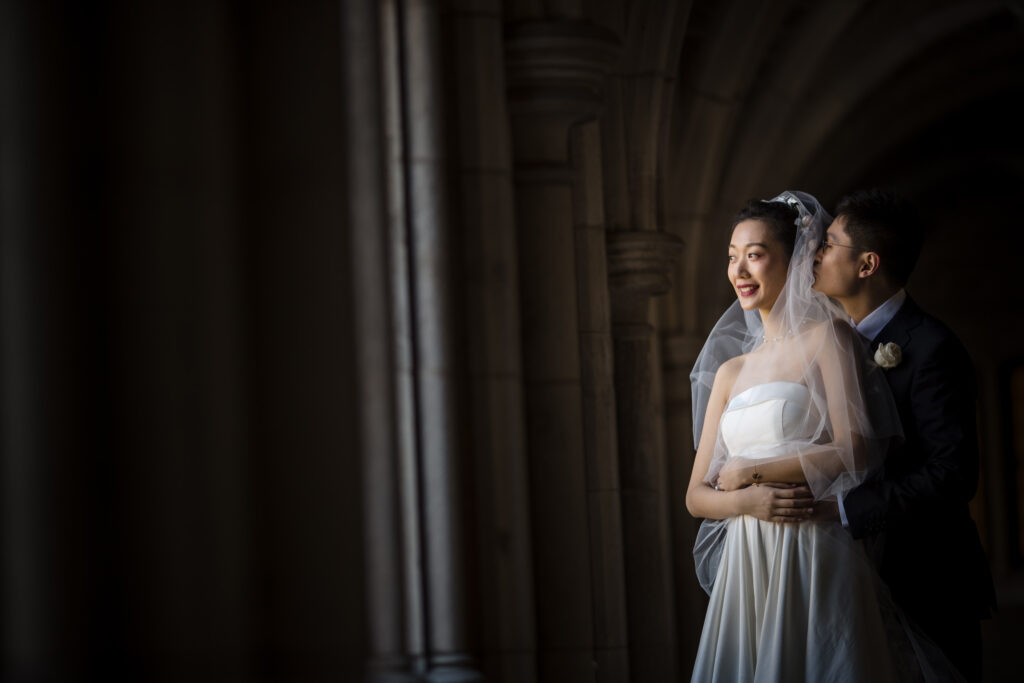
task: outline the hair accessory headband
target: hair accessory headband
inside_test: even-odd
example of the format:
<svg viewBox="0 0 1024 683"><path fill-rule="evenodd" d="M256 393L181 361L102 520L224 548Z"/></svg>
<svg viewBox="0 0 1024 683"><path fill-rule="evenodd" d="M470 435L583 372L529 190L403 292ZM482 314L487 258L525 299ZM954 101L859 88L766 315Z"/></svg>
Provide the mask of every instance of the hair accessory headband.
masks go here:
<svg viewBox="0 0 1024 683"><path fill-rule="evenodd" d="M787 191L768 201L785 203L798 212L798 217L795 221L796 226L801 229L809 227L813 220L813 218L802 202L791 192Z"/></svg>

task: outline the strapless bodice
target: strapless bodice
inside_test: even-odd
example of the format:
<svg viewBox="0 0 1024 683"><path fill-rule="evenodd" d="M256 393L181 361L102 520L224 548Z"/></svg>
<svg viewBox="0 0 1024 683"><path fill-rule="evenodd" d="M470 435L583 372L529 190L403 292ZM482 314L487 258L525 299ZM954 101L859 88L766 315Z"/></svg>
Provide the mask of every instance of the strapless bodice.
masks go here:
<svg viewBox="0 0 1024 683"><path fill-rule="evenodd" d="M800 383L784 381L774 381L753 386L734 396L727 405L720 423L721 434L730 456L765 457L776 454L771 450L774 446L810 435L818 425L817 411L813 408L807 387Z"/></svg>

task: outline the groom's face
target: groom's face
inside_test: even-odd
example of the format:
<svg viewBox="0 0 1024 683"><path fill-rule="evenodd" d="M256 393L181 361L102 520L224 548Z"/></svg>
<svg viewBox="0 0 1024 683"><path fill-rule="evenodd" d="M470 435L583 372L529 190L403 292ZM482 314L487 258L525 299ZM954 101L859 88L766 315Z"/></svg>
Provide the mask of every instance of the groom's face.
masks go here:
<svg viewBox="0 0 1024 683"><path fill-rule="evenodd" d="M827 229L824 241L815 258L814 271L815 280L813 288L832 298L841 299L851 296L858 290L861 279L859 275L859 263L862 250L853 244L846 230L846 217L840 214Z"/></svg>

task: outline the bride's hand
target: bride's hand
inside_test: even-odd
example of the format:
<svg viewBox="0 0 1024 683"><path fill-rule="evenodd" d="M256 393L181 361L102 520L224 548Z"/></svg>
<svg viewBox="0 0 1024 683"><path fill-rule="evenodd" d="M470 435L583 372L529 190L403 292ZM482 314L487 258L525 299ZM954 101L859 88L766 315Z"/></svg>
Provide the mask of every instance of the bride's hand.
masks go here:
<svg viewBox="0 0 1024 683"><path fill-rule="evenodd" d="M717 477L717 482L719 490L732 491L737 490L751 484L752 467L747 466L748 460L741 457L732 457L725 462Z"/></svg>
<svg viewBox="0 0 1024 683"><path fill-rule="evenodd" d="M745 513L765 521L778 522L798 522L807 520L812 516L814 502L812 492L805 486L794 487L783 484L766 483L758 486L747 486L740 494L743 498Z"/></svg>

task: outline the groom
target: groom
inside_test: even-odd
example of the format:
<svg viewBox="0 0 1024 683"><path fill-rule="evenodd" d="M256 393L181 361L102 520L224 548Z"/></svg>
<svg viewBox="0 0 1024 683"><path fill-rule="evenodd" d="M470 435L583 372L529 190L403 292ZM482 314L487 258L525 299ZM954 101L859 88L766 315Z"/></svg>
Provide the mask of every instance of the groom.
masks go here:
<svg viewBox="0 0 1024 683"><path fill-rule="evenodd" d="M963 346L946 326L920 309L903 290L920 253L923 231L914 211L904 200L886 192L874 190L855 192L841 200L815 261L815 289L840 302L874 355L880 344L884 348L875 360L883 367L904 428L905 441L891 449L881 472L838 501L841 520L855 538L881 534L880 571L898 605L934 640L968 680L981 680L980 618L988 616L996 601L989 569L967 504L976 493L979 465L975 420L975 381L971 362Z"/></svg>

